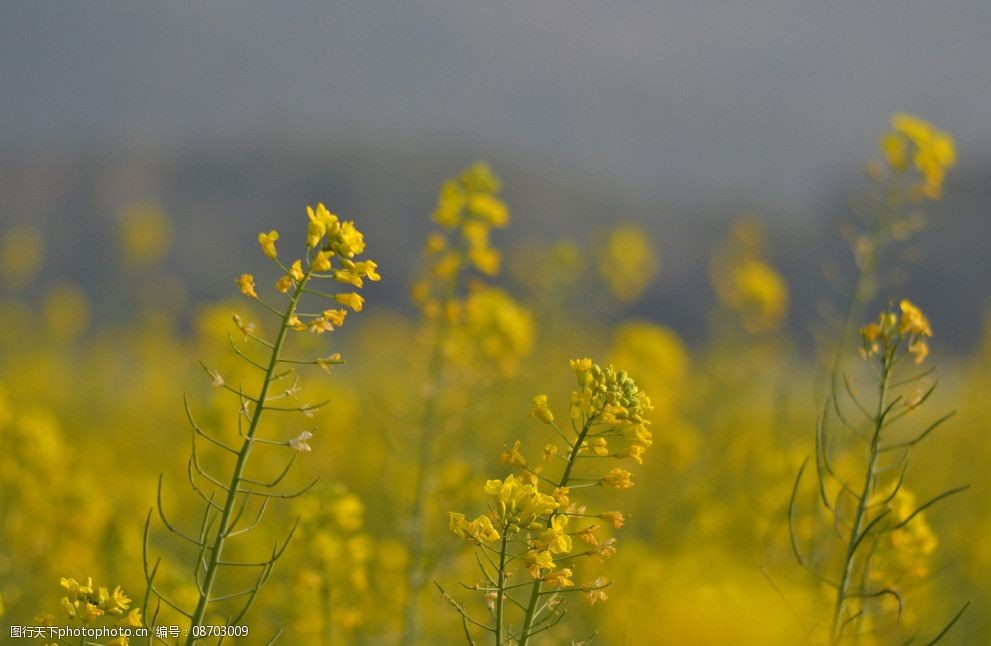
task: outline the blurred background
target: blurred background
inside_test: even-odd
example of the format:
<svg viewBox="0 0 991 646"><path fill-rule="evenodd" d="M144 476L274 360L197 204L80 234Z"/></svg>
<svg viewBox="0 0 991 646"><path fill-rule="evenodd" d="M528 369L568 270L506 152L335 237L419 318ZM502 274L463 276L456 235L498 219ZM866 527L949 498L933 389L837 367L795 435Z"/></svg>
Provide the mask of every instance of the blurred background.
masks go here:
<svg viewBox="0 0 991 646"><path fill-rule="evenodd" d="M690 340L695 339L712 296L706 269L711 248L740 213L755 213L765 220L776 264L792 286L791 331L805 344L817 301L829 294L827 265L850 260L837 228L849 212L848 199L863 187L861 170L891 112L902 109L931 120L957 138L959 159L941 202L930 209L932 227L913 250L913 292L943 333L942 346L966 351L977 341L989 298L982 277L991 270L986 238L991 166L989 4L980 0L940 4L886 0L801 4L760 0L725 2L460 2L264 3L218 1L207 3L5 3L0 14L0 218L6 227L26 223L44 230L46 275L72 275L98 304L105 300L117 227L124 211L135 203L154 203L172 219L174 240L164 266L187 285L193 301L227 293L239 253L258 231L300 217L304 205L322 200L346 217L360 218L387 277L372 293L377 303L405 307L409 275L419 260L420 228L431 209L437 183L475 158L485 158L504 177L515 222L504 240L582 236L614 223L635 222L649 232L661 255L662 271L632 313L662 317ZM121 302L94 309L111 317Z"/></svg>
<svg viewBox="0 0 991 646"><path fill-rule="evenodd" d="M304 522L251 617L252 645L285 628L285 643L449 643L458 618L428 583L477 580L469 545L447 530L448 511L484 512L483 483L512 469L498 458L520 439L530 460L553 436L529 414L533 395L545 392L558 419L567 419L573 356L627 368L654 401L654 445L643 466L623 456L638 485L627 494L593 488L587 504L629 513L615 559L580 561L577 585L611 577L608 605L569 601L569 618L548 644L583 639L598 630L605 644L792 644L822 636L832 592L797 567L788 534L788 502L800 464L815 449L815 422L828 396L831 363L856 362L856 329L893 299L910 298L932 319L932 365L944 384L925 405L913 379L904 380L905 435L954 409L960 412L913 453L906 481L919 501L969 482L971 491L916 516L915 533L872 551L902 559L876 575L905 594L906 610L867 599L863 644L935 635L966 601L972 603L948 643L982 643L991 632L991 442L991 366L989 208L991 201L991 4L984 0L938 3L902 0L593 2L260 2L218 0L198 3L0 2L0 622L18 624L57 610L67 576L143 595L143 522L163 472L164 504L182 526L196 526L202 506L185 484L190 434L181 396L212 433L236 442L239 398L209 386L259 380L230 350L231 314L271 336L273 318L237 293L236 276L254 271L260 295L272 295L275 273L258 250L258 233L278 229L280 259L300 256L308 204L322 203L359 227L383 279L363 286L367 304L338 335L293 334L294 352L343 352L348 366L303 374L299 404L331 400L315 414L312 452L302 454L291 477L323 476L314 493L276 508L234 554L249 561L299 515ZM796 495L801 544L827 571L838 571L843 520L819 513L810 469ZM189 609L197 602L190 555L154 520L149 553L163 555L162 588ZM835 348L859 271L878 289L861 289L845 353ZM956 140L955 164L924 201L911 183L941 174L954 156L943 131ZM859 479L863 446L853 441L831 445ZM299 419L265 418L268 437L298 437ZM282 466L286 445L252 455L259 474ZM446 269L446 236L479 246ZM874 395L870 374L853 369L854 387ZM897 110L914 114L937 127L906 119L890 122ZM483 600L457 589L473 609L484 614ZM209 469L225 469L222 456L207 454Z"/></svg>

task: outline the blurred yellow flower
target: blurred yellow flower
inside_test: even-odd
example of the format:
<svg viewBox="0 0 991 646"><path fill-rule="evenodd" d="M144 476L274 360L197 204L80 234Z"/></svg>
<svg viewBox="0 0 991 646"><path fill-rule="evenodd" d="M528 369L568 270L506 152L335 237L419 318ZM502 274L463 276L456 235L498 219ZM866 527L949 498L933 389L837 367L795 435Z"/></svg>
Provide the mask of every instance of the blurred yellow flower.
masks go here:
<svg viewBox="0 0 991 646"><path fill-rule="evenodd" d="M600 275L606 282L615 297L623 302L631 302L640 297L657 273L660 265L658 256L646 233L636 226L626 225L612 230L605 235L605 239L598 247L598 267Z"/></svg>
<svg viewBox="0 0 991 646"><path fill-rule="evenodd" d="M929 321L919 308L906 299L902 299L900 303L901 316L899 324L899 332L902 334L912 334L930 337L933 335Z"/></svg>
<svg viewBox="0 0 991 646"><path fill-rule="evenodd" d="M0 271L3 275L4 279L15 287L19 287L28 282L37 272L41 266L43 255L43 241L40 231L32 227L22 227L6 231L0 239Z"/></svg>
<svg viewBox="0 0 991 646"><path fill-rule="evenodd" d="M946 170L953 167L956 162L956 152L954 140L949 133L939 130L930 123L912 115L902 112L897 112L891 116L892 130L882 136L880 146L886 162L897 173L903 173L909 168L909 159L920 178L919 184L915 186L925 198L935 200L941 196Z"/></svg>
<svg viewBox="0 0 991 646"><path fill-rule="evenodd" d="M617 489L627 489L635 486L631 479L632 474L627 470L619 468L612 468L606 476L601 479L602 485L613 487Z"/></svg>
<svg viewBox="0 0 991 646"><path fill-rule="evenodd" d="M120 248L127 264L140 267L149 267L161 261L170 249L172 242L171 224L164 210L157 203L147 201L128 204L120 213L119 226Z"/></svg>
<svg viewBox="0 0 991 646"><path fill-rule="evenodd" d="M530 415L545 423L549 424L553 423L554 417L548 405L547 395L538 395L533 397L533 407L531 410Z"/></svg>
<svg viewBox="0 0 991 646"><path fill-rule="evenodd" d="M239 286L241 293L251 298L258 298L257 294L255 291L255 284L253 276L250 274L244 273L234 282Z"/></svg>

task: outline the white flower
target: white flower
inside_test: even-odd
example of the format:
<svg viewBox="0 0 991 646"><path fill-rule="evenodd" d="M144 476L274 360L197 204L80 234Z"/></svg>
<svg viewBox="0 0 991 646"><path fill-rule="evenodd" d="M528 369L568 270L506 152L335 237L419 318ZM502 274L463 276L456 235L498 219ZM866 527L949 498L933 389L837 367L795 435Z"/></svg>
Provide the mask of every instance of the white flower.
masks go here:
<svg viewBox="0 0 991 646"><path fill-rule="evenodd" d="M224 386L225 382L219 372L215 370L211 370L209 373L212 379L211 384L214 388L219 388Z"/></svg>
<svg viewBox="0 0 991 646"><path fill-rule="evenodd" d="M311 446L306 442L314 436L310 431L304 431L297 437L288 441L288 445L293 449L300 452L307 452L311 451Z"/></svg>
<svg viewBox="0 0 991 646"><path fill-rule="evenodd" d="M299 393L301 389L298 384L298 377L294 382L290 388L286 389L283 393L284 397L295 397Z"/></svg>

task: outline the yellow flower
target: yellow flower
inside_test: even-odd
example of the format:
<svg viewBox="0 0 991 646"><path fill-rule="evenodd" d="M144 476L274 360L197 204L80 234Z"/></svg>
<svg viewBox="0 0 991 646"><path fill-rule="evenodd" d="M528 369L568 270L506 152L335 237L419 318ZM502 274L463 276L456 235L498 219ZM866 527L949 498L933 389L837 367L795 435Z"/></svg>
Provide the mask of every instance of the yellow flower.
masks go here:
<svg viewBox="0 0 991 646"><path fill-rule="evenodd" d="M616 538L609 538L602 542L602 543L595 546L593 552L603 561L615 555L616 551Z"/></svg>
<svg viewBox="0 0 991 646"><path fill-rule="evenodd" d="M615 511L610 512L605 512L599 515L600 518L608 521L617 529L621 528L627 518L621 512Z"/></svg>
<svg viewBox="0 0 991 646"><path fill-rule="evenodd" d="M323 318L329 321L333 325L338 328L343 326L347 314L347 310L341 309L328 309L323 312Z"/></svg>
<svg viewBox="0 0 991 646"><path fill-rule="evenodd" d="M240 287L241 293L251 298L258 298L257 294L255 291L255 285L253 276L249 274L242 274L235 282Z"/></svg>
<svg viewBox="0 0 991 646"><path fill-rule="evenodd" d="M490 193L477 193L468 198L467 208L475 215L482 219L489 225L496 228L503 228L508 224L509 218L509 210L504 202Z"/></svg>
<svg viewBox="0 0 991 646"><path fill-rule="evenodd" d="M598 602L607 600L608 597L603 589L610 583L607 579L601 577L596 579L592 585L585 589L585 598L589 605L593 605Z"/></svg>
<svg viewBox="0 0 991 646"><path fill-rule="evenodd" d="M444 251L447 247L447 239L443 234L434 232L428 235L426 240L425 247L426 252L430 254L436 254Z"/></svg>
<svg viewBox="0 0 991 646"><path fill-rule="evenodd" d="M900 303L900 308L902 313L899 323L899 332L903 334L912 334L931 337L933 333L930 324L928 320L919 308L906 299L903 299Z"/></svg>
<svg viewBox="0 0 991 646"><path fill-rule="evenodd" d="M448 179L442 185L438 198L437 205L433 214L433 218L436 223L446 228L451 229L455 228L459 223L461 212L466 202L465 192L456 179Z"/></svg>
<svg viewBox="0 0 991 646"><path fill-rule="evenodd" d="M378 281L382 278L377 272L377 263L371 260L366 260L362 261L358 261L354 263L354 270L359 276L363 276L374 282Z"/></svg>
<svg viewBox="0 0 991 646"><path fill-rule="evenodd" d="M41 613L33 618L33 622L37 625L46 626L56 626L55 617L50 613Z"/></svg>
<svg viewBox="0 0 991 646"><path fill-rule="evenodd" d="M596 537L595 532L599 529L599 525L593 524L579 530L576 534L582 541L594 547L599 544L598 538Z"/></svg>
<svg viewBox="0 0 991 646"><path fill-rule="evenodd" d="M301 266L302 261L298 259L293 262L290 268L290 276L297 282L301 282L305 276Z"/></svg>
<svg viewBox="0 0 991 646"><path fill-rule="evenodd" d="M588 444L594 454L601 457L609 454L608 443L606 439L601 437L596 437Z"/></svg>
<svg viewBox="0 0 991 646"><path fill-rule="evenodd" d="M786 314L789 298L788 287L781 275L769 265L761 261L753 260L744 263L737 267L733 275L734 290L733 306L742 312L748 330L753 332L771 329L777 326Z"/></svg>
<svg viewBox="0 0 991 646"><path fill-rule="evenodd" d="M572 570L569 568L562 568L553 570L545 575L542 580L546 584L558 587L570 587L574 585L572 578L573 574Z"/></svg>
<svg viewBox="0 0 991 646"><path fill-rule="evenodd" d="M349 259L358 254L361 254L365 248L365 243L362 234L350 220L342 223L339 227L333 227L328 237L330 249L342 258Z"/></svg>
<svg viewBox="0 0 991 646"><path fill-rule="evenodd" d="M363 285L363 281L361 276L356 273L353 269L349 268L338 270L334 270L333 275L334 279L339 282L352 285L360 289Z"/></svg>
<svg viewBox="0 0 991 646"><path fill-rule="evenodd" d="M167 215L160 205L153 202L136 202L127 205L121 210L118 233L119 245L125 262L130 265L145 268L150 267L164 258L172 243L172 228Z"/></svg>
<svg viewBox="0 0 991 646"><path fill-rule="evenodd" d="M362 296L356 293L335 294L334 298L337 302L350 308L357 312L362 311L364 300Z"/></svg>
<svg viewBox="0 0 991 646"><path fill-rule="evenodd" d="M332 252L320 250L311 263L311 270L319 272L325 272L331 269L331 264L330 260L333 255Z"/></svg>
<svg viewBox="0 0 991 646"><path fill-rule="evenodd" d="M558 508L559 504L553 497L539 492L535 484L524 482L524 480L513 475L508 475L505 480L487 480L484 490L486 494L491 495L496 516L505 527L513 528L514 532L524 528L528 528L536 522L538 518Z"/></svg>
<svg viewBox="0 0 991 646"><path fill-rule="evenodd" d="M69 598L74 601L82 594L85 594L92 591L90 590L84 592L79 583L73 578L60 578L60 584L68 593Z"/></svg>
<svg viewBox="0 0 991 646"><path fill-rule="evenodd" d="M520 450L521 442L518 440L514 442L513 448L505 449L500 455L499 460L501 464L508 464L521 468L526 467L526 461Z"/></svg>
<svg viewBox="0 0 991 646"><path fill-rule="evenodd" d="M283 293L287 293L293 284L293 279L288 275L283 275L277 280L276 285L277 290Z"/></svg>
<svg viewBox="0 0 991 646"><path fill-rule="evenodd" d="M538 395L533 397L533 402L534 406L529 414L534 417L547 424L551 424L554 419L553 413L548 406L548 400L547 395Z"/></svg>
<svg viewBox="0 0 991 646"><path fill-rule="evenodd" d="M336 224L338 220L337 216L330 213L322 203L319 203L315 209L307 205L307 212L309 220L307 235L307 245L310 249L316 246L327 232L328 228Z"/></svg>
<svg viewBox="0 0 991 646"><path fill-rule="evenodd" d="M613 487L619 489L627 489L635 486L631 480L631 473L625 469L617 468L613 468L600 482L604 485Z"/></svg>
<svg viewBox="0 0 991 646"><path fill-rule="evenodd" d="M646 450L645 446L637 444L631 444L627 449L625 453L625 457L629 457L635 462L642 465L644 463L643 456Z"/></svg>
<svg viewBox="0 0 991 646"><path fill-rule="evenodd" d="M277 256L277 252L275 242L280 239L277 231L272 230L268 233L260 233L258 236L258 241L265 255L274 260Z"/></svg>
<svg viewBox="0 0 991 646"><path fill-rule="evenodd" d="M636 226L624 226L615 229L607 234L598 251L599 258L598 271L618 300L625 302L633 301L641 296L658 271L660 263L653 246L646 234Z"/></svg>
<svg viewBox="0 0 991 646"><path fill-rule="evenodd" d="M467 521L464 515L456 512L449 512L449 529L457 535L462 537L479 543L496 541L500 539L501 535L492 523L491 519L488 516L482 515L471 521Z"/></svg>
<svg viewBox="0 0 991 646"><path fill-rule="evenodd" d="M140 608L132 608L120 621L121 626L140 628L143 624L143 620Z"/></svg>
<svg viewBox="0 0 991 646"><path fill-rule="evenodd" d="M577 359L571 359L569 362L570 367L575 371L580 386L585 386L585 375L591 370L593 363L591 359L587 357L583 358Z"/></svg>
<svg viewBox="0 0 991 646"><path fill-rule="evenodd" d="M501 191L502 187L501 179L494 173L489 165L483 161L476 161L467 168L463 170L459 176L459 180L466 190L472 193L497 193Z"/></svg>
<svg viewBox="0 0 991 646"><path fill-rule="evenodd" d="M541 579L541 570L551 570L557 567L549 550L531 550L524 555L524 564L531 576L535 579Z"/></svg>
<svg viewBox="0 0 991 646"><path fill-rule="evenodd" d="M0 238L0 276L18 286L22 285L30 280L41 266L43 258L43 239L39 230L32 228L19 228L4 233Z"/></svg>
<svg viewBox="0 0 991 646"><path fill-rule="evenodd" d="M318 334L322 334L325 332L333 331L334 327L329 320L321 316L311 319L308 325L310 332Z"/></svg>
<svg viewBox="0 0 991 646"><path fill-rule="evenodd" d="M880 141L880 148L888 164L896 171L901 172L907 169L908 163L907 147L905 138L898 133L894 132L887 132L882 137Z"/></svg>
<svg viewBox="0 0 991 646"><path fill-rule="evenodd" d="M89 602L85 602L82 608L81 617L84 622L89 622L104 614L104 611L96 605Z"/></svg>
<svg viewBox="0 0 991 646"><path fill-rule="evenodd" d="M553 554L559 554L571 552L572 547L572 539L566 532L566 527L568 523L568 517L560 514L552 518L550 527L548 528L539 535L539 539L544 546Z"/></svg>
<svg viewBox="0 0 991 646"><path fill-rule="evenodd" d="M74 603L66 597L62 597L60 604L68 618L75 618L77 615L76 610L78 603L78 601Z"/></svg>
<svg viewBox="0 0 991 646"><path fill-rule="evenodd" d="M928 343L923 339L917 339L908 346L908 352L914 356L914 360L917 365L922 363L928 355L929 351Z"/></svg>
<svg viewBox="0 0 991 646"><path fill-rule="evenodd" d="M462 329L466 359L482 360L488 365L494 364L502 374L513 374L519 367L520 359L529 354L533 347L534 336L533 321L531 314L506 293L494 288L484 287L474 290L464 301L464 325Z"/></svg>
<svg viewBox="0 0 991 646"><path fill-rule="evenodd" d="M108 594L106 588L100 588L99 593L100 604L101 608L112 614L121 615L129 607L131 600L123 591L120 586L116 586L112 593Z"/></svg>
<svg viewBox="0 0 991 646"><path fill-rule="evenodd" d="M107 642L107 646L129 646L130 642L128 636L119 636Z"/></svg>
<svg viewBox="0 0 991 646"><path fill-rule="evenodd" d="M454 533L464 538L469 537L466 530L467 526L467 520L464 514L457 512L448 512L449 518L449 530Z"/></svg>
<svg viewBox="0 0 991 646"><path fill-rule="evenodd" d="M929 199L938 199L941 194L946 170L955 165L956 159L955 145L952 137L947 133L939 130L926 121L905 113L895 113L890 120L893 130L882 138L882 150L886 159L893 169L900 172L908 167L907 159L910 153L913 166L921 178L920 183L912 188Z"/></svg>
<svg viewBox="0 0 991 646"><path fill-rule="evenodd" d="M468 258L479 271L488 276L494 276L499 273L501 262L501 255L497 250L486 247L473 247L468 252Z"/></svg>

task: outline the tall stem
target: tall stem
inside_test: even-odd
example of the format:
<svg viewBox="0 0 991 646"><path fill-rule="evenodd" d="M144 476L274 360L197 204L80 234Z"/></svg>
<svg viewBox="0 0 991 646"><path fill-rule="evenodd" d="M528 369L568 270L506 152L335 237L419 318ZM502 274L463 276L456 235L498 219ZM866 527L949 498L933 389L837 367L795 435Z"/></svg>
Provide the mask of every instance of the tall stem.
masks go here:
<svg viewBox="0 0 991 646"><path fill-rule="evenodd" d="M501 646L503 639L503 614L505 591L506 569L507 544L508 538L508 528L504 528L502 535L498 573L497 594L495 612L495 629L494 634L496 646Z"/></svg>
<svg viewBox="0 0 991 646"><path fill-rule="evenodd" d="M833 613L831 644L837 644L841 639L844 625L843 612L849 584L855 565L856 552L864 537L861 535L870 498L875 487L880 435L884 422L884 407L891 364L891 350L884 348L882 371L879 386L877 409L873 422L873 427L868 464L865 472L864 483L858 502L843 562Z"/></svg>
<svg viewBox="0 0 991 646"><path fill-rule="evenodd" d="M527 646L530 636L530 632L536 619L536 610L541 592L541 581L538 579L533 582L530 596L524 618L520 636L519 646ZM558 488L566 488L570 480L570 475L581 448L594 420L592 417L591 419L586 420L573 445L560 481ZM547 521L549 528L553 519L558 513L554 512Z"/></svg>
<svg viewBox="0 0 991 646"><path fill-rule="evenodd" d="M427 473L432 462L436 440L435 424L445 366L443 343L449 327L446 310L455 297L458 287L458 276L454 275L446 287L446 293L440 304L440 315L429 360L427 391L419 427L419 437L413 494L408 523L408 534L409 556L406 574L407 590L408 594L404 608L401 644L408 645L415 643L418 630L419 594L426 582L426 569L423 563L425 547L424 509L426 504L428 484Z"/></svg>
<svg viewBox="0 0 991 646"><path fill-rule="evenodd" d="M305 286L311 276L309 270L296 286L282 319L276 339L272 346L270 358L252 416L233 470L219 524L211 549L197 606L191 617L191 630L186 642L187 646L193 645L199 638L194 636L192 628L202 624L208 605L211 601L212 590L218 571L224 546L231 530L231 519L248 459L262 415L265 408L264 403L268 394L280 357L280 353L285 341L290 319L294 314Z"/></svg>
<svg viewBox="0 0 991 646"><path fill-rule="evenodd" d="M425 539L424 524L424 510L427 494L427 473L433 454L436 434L433 429L437 405L437 396L436 392L439 387L443 369L443 362L441 344L441 335L445 325L441 324L430 360L428 391L421 420L415 477L413 498L410 510L408 543L409 547L409 557L406 574L408 595L405 606L401 644L413 644L418 630L418 595L424 584L424 568L422 563Z"/></svg>

